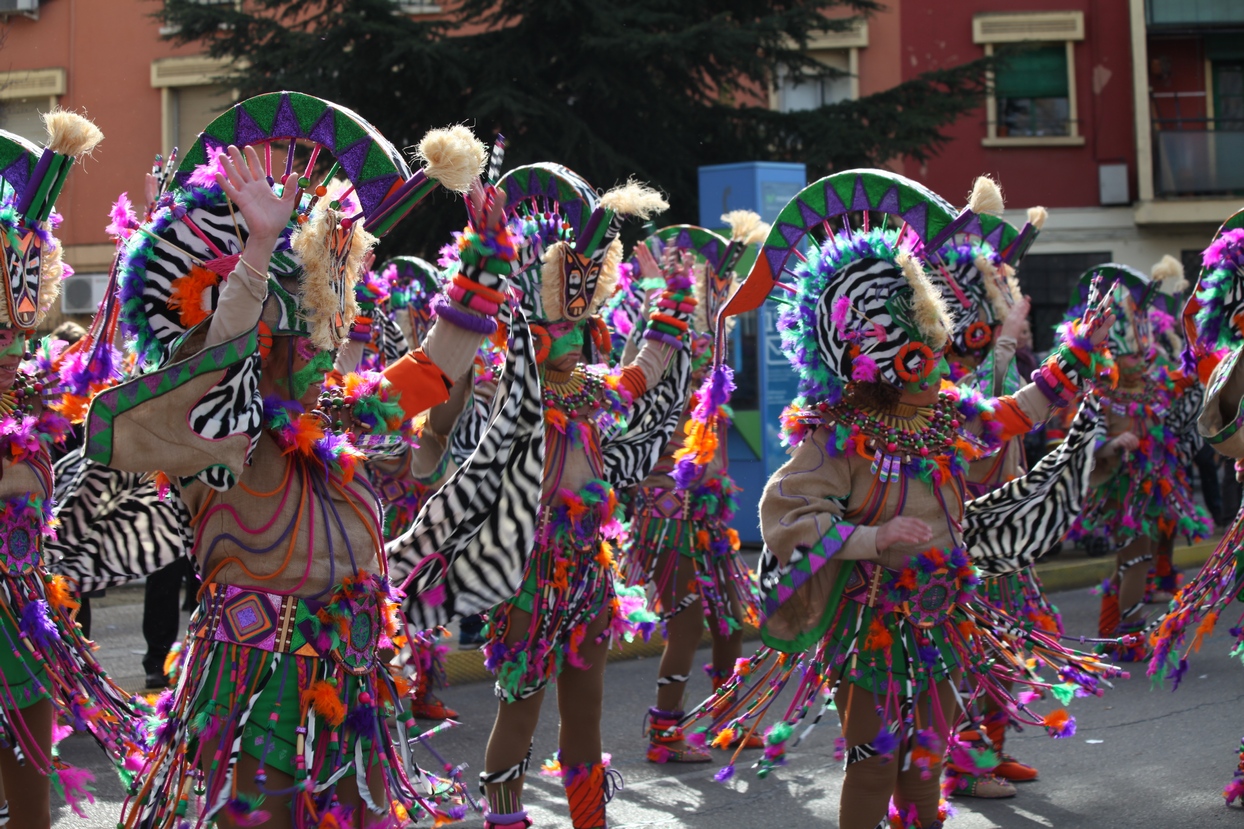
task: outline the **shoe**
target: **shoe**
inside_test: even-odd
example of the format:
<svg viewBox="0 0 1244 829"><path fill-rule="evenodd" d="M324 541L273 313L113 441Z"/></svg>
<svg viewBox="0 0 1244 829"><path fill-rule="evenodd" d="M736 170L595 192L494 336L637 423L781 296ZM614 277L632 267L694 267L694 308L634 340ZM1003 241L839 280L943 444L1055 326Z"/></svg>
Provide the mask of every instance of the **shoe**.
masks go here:
<svg viewBox="0 0 1244 829"><path fill-rule="evenodd" d="M1038 772L1035 768L1018 761L1010 755L1003 754L1001 763L994 769L993 774L1000 778L1013 782L1030 782L1038 779Z"/></svg>
<svg viewBox="0 0 1244 829"><path fill-rule="evenodd" d="M1011 782L991 773L982 775L969 775L965 774L955 775L954 786L952 793L957 796L972 797L984 799L1001 799L1013 797L1017 794L1017 790Z"/></svg>
<svg viewBox="0 0 1244 829"><path fill-rule="evenodd" d="M1167 604L1174 599L1174 592L1163 589L1154 589L1148 598L1147 603L1156 604Z"/></svg>
<svg viewBox="0 0 1244 829"><path fill-rule="evenodd" d="M425 700L412 701L411 712L416 719L437 720L457 719L459 715L457 711L449 708L439 700Z"/></svg>
<svg viewBox="0 0 1244 829"><path fill-rule="evenodd" d="M169 678L161 671L155 672L147 672L145 681L146 683L146 689L152 690L167 689L170 685Z"/></svg>
<svg viewBox="0 0 1244 829"><path fill-rule="evenodd" d="M730 742L729 749L735 749L741 747L745 750L761 749L765 748L765 742L762 736L754 732L750 734L742 736Z"/></svg>
<svg viewBox="0 0 1244 829"><path fill-rule="evenodd" d="M459 634L458 643L458 648L462 651L478 650L485 644L486 640L484 636L480 633L464 633Z"/></svg>
<svg viewBox="0 0 1244 829"><path fill-rule="evenodd" d="M678 724L684 712L669 712L651 707L648 714L647 733L650 743L646 755L648 762L660 764L673 763L702 763L711 761L712 756L706 749L689 745L682 729ZM674 749L674 745L681 746Z"/></svg>

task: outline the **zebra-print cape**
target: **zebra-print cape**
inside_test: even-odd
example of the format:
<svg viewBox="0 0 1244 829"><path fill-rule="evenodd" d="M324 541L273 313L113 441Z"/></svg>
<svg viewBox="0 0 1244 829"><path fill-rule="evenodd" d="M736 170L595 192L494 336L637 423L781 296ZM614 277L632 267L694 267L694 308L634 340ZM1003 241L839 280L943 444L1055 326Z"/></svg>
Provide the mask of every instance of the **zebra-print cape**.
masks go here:
<svg viewBox="0 0 1244 829"><path fill-rule="evenodd" d="M56 538L45 545L48 571L69 578L82 593L117 586L161 570L186 554L191 545L186 534L190 517L181 499L174 495L161 501L154 482L137 473L118 471L86 459L79 447L55 463L55 504L52 515L60 522Z"/></svg>
<svg viewBox="0 0 1244 829"><path fill-rule="evenodd" d="M684 347L676 352L669 367L659 382L632 403L625 431L604 437L602 449L606 480L617 490L627 489L643 481L656 465L679 423L690 391L691 361L688 349Z"/></svg>
<svg viewBox="0 0 1244 829"><path fill-rule="evenodd" d="M497 390L494 405L478 446L437 492L430 495L411 528L385 546L391 580L402 585L407 593L404 610L416 629L428 629L465 615L481 612L516 594L527 559L534 546L544 460L544 421L540 383L531 332L521 311L516 309L505 368Z"/></svg>
<svg viewBox="0 0 1244 829"><path fill-rule="evenodd" d="M965 542L975 565L986 575L999 575L1029 566L1061 540L1081 510L1088 490L1097 438L1104 433L1105 424L1097 397L1088 394L1081 405L1062 445L1039 461L1028 473L979 498L967 502L964 521Z"/></svg>

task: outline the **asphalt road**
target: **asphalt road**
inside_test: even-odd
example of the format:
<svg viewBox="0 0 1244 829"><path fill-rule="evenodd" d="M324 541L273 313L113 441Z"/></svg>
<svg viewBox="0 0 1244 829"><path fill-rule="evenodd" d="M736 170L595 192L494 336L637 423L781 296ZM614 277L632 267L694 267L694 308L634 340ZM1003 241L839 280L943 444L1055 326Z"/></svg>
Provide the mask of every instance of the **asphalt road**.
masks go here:
<svg viewBox="0 0 1244 829"><path fill-rule="evenodd" d="M1225 807L1220 790L1231 775L1244 723L1244 667L1228 655L1227 630L1236 620L1224 614L1221 634L1208 640L1177 693L1152 689L1142 670L1101 699L1075 700L1070 709L1079 722L1075 737L1058 741L1032 731L1010 736L1008 750L1041 770L1041 780L1023 785L1017 798L1003 801L960 800L951 826L963 829L1059 827L1107 828L1240 826L1244 821L1241 809ZM831 755L838 725L827 721L800 747L788 753L789 766L760 781L740 762L735 779L723 785L712 781L713 766L656 766L643 761L642 717L653 696L657 663L651 659L610 664L607 676L605 746L627 784L609 808L611 827L685 827L699 829L836 827L837 802L843 774ZM452 760L471 763L477 773L497 704L487 683L448 689L444 699L459 710L463 726L437 738L437 747ZM54 814L55 827L115 829L122 789L90 739L74 736L61 745L67 760L96 770L98 798L84 821L60 806ZM97 609L95 635L101 643L101 658L116 677L138 675L140 607L122 605ZM529 777L526 802L538 827L569 827L560 782L534 775ZM1096 600L1083 590L1056 596L1069 632L1090 632L1095 628ZM550 757L556 749L556 705L550 694L536 738L535 757ZM707 679L700 672L692 681L692 694L708 693ZM483 820L473 816L460 826L479 827Z"/></svg>

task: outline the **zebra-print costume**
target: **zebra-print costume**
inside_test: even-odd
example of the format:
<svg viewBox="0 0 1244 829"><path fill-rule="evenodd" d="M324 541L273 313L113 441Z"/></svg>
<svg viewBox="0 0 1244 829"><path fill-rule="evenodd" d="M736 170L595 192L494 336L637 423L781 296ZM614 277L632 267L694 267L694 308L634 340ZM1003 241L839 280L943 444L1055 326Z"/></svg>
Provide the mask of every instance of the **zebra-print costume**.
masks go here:
<svg viewBox="0 0 1244 829"><path fill-rule="evenodd" d="M480 612L516 594L526 562L535 542L538 494L542 485L544 456L544 423L541 391L533 341L522 311L516 309L506 364L489 421L477 449L437 492L429 497L412 528L385 546L392 580L403 585L407 593L405 612L418 629L429 629L458 617Z"/></svg>
<svg viewBox="0 0 1244 829"><path fill-rule="evenodd" d="M391 365L412 350L408 343L402 330L396 319L395 313L391 311L380 315L380 325L376 326L376 347L382 357L384 365Z"/></svg>
<svg viewBox="0 0 1244 829"><path fill-rule="evenodd" d="M1029 566L1061 540L1079 514L1088 490L1097 438L1104 434L1105 424L1097 398L1090 395L1085 398L1070 427L1065 442L1036 464L1027 474L967 503L964 518L965 543L976 566L986 575L999 575Z"/></svg>
<svg viewBox="0 0 1244 829"><path fill-rule="evenodd" d="M913 320L911 310L912 290L901 269L892 261L874 258L866 258L853 261L842 267L819 299L815 325L816 341L827 367L840 378L849 378L853 375L855 355L861 352L871 358L878 366L878 378L901 388L903 384L895 369L900 349L913 339L902 327ZM848 299L853 309L848 321L852 326L867 327L870 331L878 327L886 333L884 341L872 336L863 336L858 343L847 339L833 322L835 303L842 298Z"/></svg>
<svg viewBox="0 0 1244 829"><path fill-rule="evenodd" d="M59 522L57 537L45 545L49 571L69 578L82 593L117 586L158 571L186 555L191 545L187 535L190 517L181 499L174 495L161 501L154 482L139 474L114 470L84 458L80 448L62 457L55 465L55 505L52 513Z"/></svg>

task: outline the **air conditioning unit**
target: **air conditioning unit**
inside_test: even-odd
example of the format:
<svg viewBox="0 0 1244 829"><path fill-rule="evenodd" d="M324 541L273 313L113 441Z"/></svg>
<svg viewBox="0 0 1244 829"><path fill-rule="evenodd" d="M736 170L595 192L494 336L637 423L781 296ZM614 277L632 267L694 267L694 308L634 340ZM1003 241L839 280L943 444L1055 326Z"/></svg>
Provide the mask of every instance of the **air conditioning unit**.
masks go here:
<svg viewBox="0 0 1244 829"><path fill-rule="evenodd" d="M62 282L61 309L64 314L94 314L106 297L109 278L107 274L75 274Z"/></svg>
<svg viewBox="0 0 1244 829"><path fill-rule="evenodd" d="M39 7L39 0L0 0L0 13L30 13L37 12Z"/></svg>

